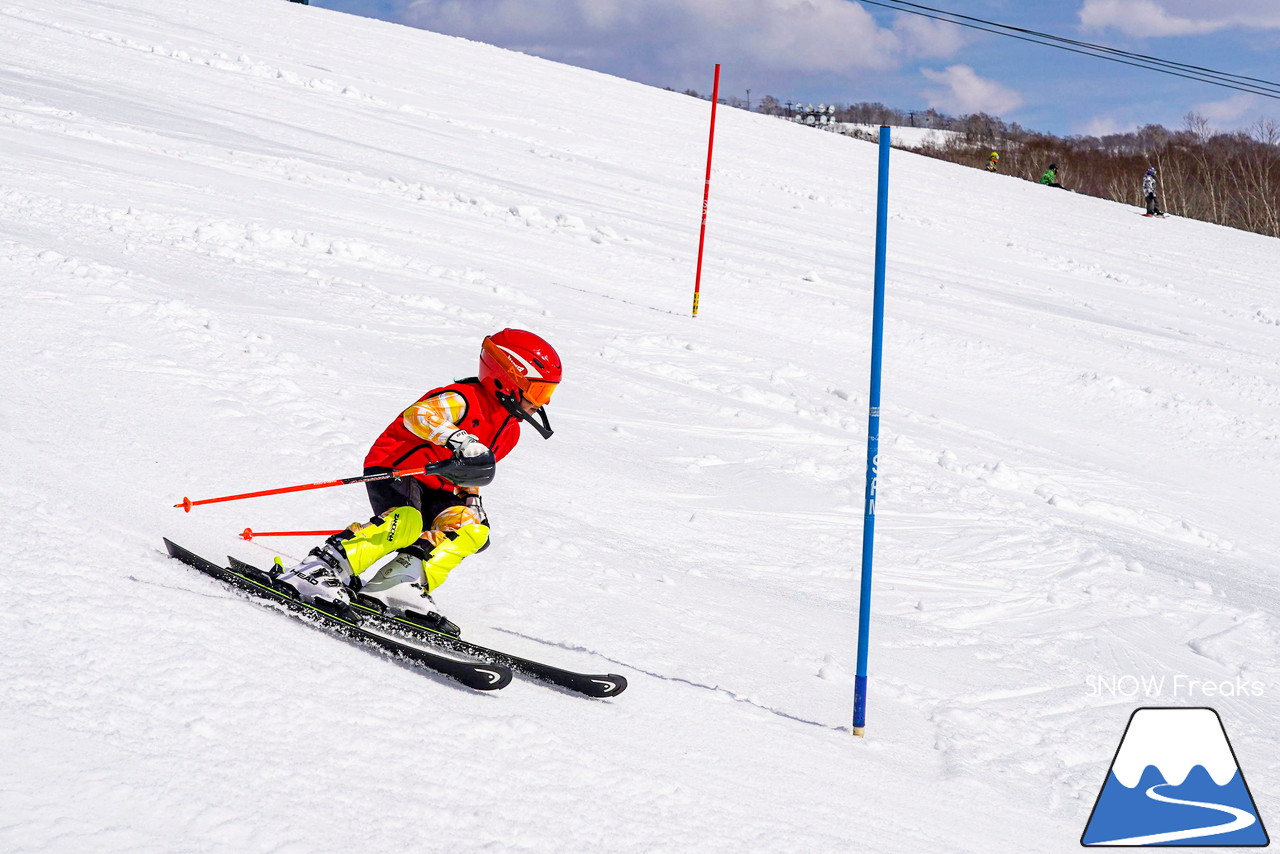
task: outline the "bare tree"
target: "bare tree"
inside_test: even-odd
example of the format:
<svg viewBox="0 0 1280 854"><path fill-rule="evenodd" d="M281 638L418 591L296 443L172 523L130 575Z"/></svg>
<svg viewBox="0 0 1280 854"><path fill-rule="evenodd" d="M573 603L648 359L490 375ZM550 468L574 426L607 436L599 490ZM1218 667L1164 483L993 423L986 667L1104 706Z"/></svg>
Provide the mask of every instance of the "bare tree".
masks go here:
<svg viewBox="0 0 1280 854"><path fill-rule="evenodd" d="M1254 139L1265 145L1272 146L1280 144L1280 122L1273 118L1265 118L1257 120L1251 129Z"/></svg>
<svg viewBox="0 0 1280 854"><path fill-rule="evenodd" d="M1187 113L1183 119L1185 129L1193 135L1202 144L1206 143L1211 137L1213 133L1209 126L1209 120L1204 116L1193 111Z"/></svg>
<svg viewBox="0 0 1280 854"><path fill-rule="evenodd" d="M771 95L765 95L761 100L758 109L759 112L769 115L778 116L783 116L786 112L785 108L777 98Z"/></svg>

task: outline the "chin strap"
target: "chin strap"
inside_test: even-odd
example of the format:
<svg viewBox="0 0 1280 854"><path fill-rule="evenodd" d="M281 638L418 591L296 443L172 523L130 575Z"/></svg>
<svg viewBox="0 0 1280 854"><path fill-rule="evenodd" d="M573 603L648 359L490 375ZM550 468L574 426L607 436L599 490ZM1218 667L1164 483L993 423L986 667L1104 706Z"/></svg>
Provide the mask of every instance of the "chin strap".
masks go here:
<svg viewBox="0 0 1280 854"><path fill-rule="evenodd" d="M499 401L510 414L528 423L546 440L554 434L543 406L538 408L533 415L524 411L520 404L519 398L515 395L497 392L497 397ZM539 420L534 419L535 414Z"/></svg>

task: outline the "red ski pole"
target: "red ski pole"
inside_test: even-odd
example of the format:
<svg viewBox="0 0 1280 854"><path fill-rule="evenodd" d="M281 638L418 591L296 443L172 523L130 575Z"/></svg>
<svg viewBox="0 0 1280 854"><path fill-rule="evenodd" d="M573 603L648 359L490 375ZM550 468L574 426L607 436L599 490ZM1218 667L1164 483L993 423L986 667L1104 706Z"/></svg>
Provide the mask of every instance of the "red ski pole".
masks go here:
<svg viewBox="0 0 1280 854"><path fill-rule="evenodd" d="M303 531L280 531L258 532L253 531L247 527L239 536L245 540L251 540L255 537L309 536L330 536L341 532L333 530Z"/></svg>
<svg viewBox="0 0 1280 854"><path fill-rule="evenodd" d="M291 486L192 501L187 497L173 506L189 513L193 506L258 497L358 483L362 483L435 473L449 467L451 461L444 461L419 468L387 472L315 483Z"/></svg>

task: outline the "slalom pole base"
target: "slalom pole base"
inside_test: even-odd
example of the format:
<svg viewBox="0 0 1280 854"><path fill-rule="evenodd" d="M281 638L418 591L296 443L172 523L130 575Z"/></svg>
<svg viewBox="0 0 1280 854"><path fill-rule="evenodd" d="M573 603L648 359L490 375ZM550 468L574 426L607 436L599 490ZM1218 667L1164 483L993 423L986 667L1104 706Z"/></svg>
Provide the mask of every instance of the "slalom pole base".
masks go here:
<svg viewBox="0 0 1280 854"><path fill-rule="evenodd" d="M865 727L855 726L851 728L852 735L859 737L865 738Z"/></svg>

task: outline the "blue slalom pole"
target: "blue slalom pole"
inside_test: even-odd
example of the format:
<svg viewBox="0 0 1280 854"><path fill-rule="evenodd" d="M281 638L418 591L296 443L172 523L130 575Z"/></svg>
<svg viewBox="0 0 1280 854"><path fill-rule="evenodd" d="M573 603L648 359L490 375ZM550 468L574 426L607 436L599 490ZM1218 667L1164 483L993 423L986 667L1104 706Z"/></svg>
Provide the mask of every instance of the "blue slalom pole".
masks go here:
<svg viewBox="0 0 1280 854"><path fill-rule="evenodd" d="M879 133L879 159L872 344L870 382L866 477L857 663L852 731L855 736L865 736L865 724L870 611L877 481L884 309L890 127L881 125Z"/></svg>

